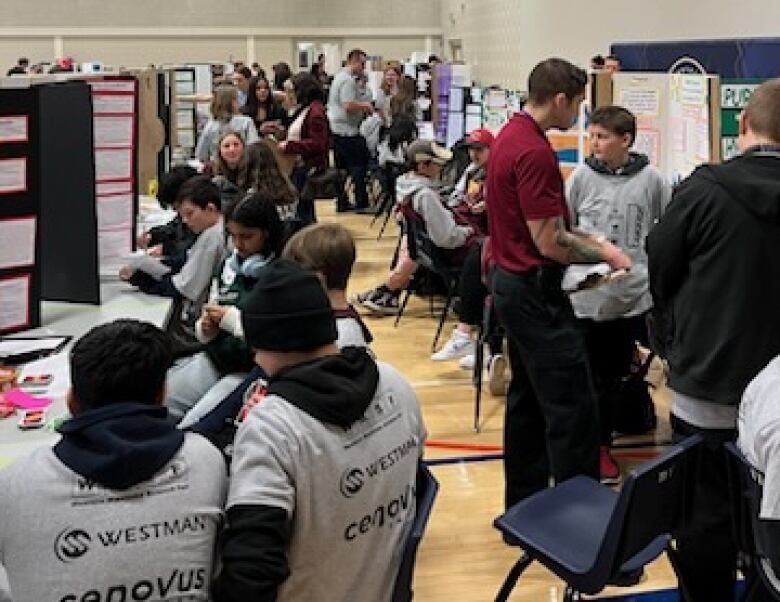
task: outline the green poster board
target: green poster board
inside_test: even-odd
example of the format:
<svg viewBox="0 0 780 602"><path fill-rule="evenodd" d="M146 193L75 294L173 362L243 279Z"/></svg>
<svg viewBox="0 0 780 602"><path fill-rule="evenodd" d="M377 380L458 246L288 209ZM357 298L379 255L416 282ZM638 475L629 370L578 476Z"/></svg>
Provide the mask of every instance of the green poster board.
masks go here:
<svg viewBox="0 0 780 602"><path fill-rule="evenodd" d="M721 84L721 138L722 160L726 160L738 154L737 145L737 140L739 132L739 125L738 121L739 115L749 100L753 92L764 80L758 79L722 79Z"/></svg>

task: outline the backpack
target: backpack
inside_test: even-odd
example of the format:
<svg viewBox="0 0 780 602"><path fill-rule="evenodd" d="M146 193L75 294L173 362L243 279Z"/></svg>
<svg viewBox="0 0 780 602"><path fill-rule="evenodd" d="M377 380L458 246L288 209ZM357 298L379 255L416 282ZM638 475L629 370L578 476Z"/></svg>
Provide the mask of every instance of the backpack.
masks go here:
<svg viewBox="0 0 780 602"><path fill-rule="evenodd" d="M625 435L635 435L644 434L656 428L657 422L653 400L649 391L650 384L645 380L656 353L652 352L640 366L633 366L630 374L622 379L617 387L611 393L611 402L613 430Z"/></svg>

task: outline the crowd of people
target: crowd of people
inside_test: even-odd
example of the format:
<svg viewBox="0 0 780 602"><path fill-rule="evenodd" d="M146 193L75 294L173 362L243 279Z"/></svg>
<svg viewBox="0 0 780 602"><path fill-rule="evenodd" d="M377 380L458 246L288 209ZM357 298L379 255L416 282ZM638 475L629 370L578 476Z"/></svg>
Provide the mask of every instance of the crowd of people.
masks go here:
<svg viewBox="0 0 780 602"><path fill-rule="evenodd" d="M121 270L120 277L148 293L172 297L176 309L167 332L129 319L96 327L76 343L69 358L73 385L67 401L73 418L61 428L61 441L0 473L0 557L16 602L46 600L167 599L174 595L206 600L389 600L415 510L416 476L427 432L415 393L401 374L371 353L372 335L346 294L356 255L354 239L343 225L315 223L322 175L335 170L338 211L368 212L368 169L381 169L403 228L387 279L352 301L372 314L397 314L399 297L422 272L409 250L419 229L452 268L460 268L458 322L446 343L430 358L474 369L477 332L488 304L497 322L489 329L487 363L491 393L506 395L504 442L505 507L579 474L617 485L622 475L609 451L624 382L649 347L667 362L674 437L699 433L705 441L697 466L689 475L691 515L670 553L685 601L729 601L736 574L736 546L730 528L730 491L721 444L736 439L757 469L767 473L762 517L780 516L777 398L780 288L770 275L780 256L780 79L759 86L740 119L740 156L721 165L703 165L674 190L644 155L631 151L637 135L637 118L622 106L602 106L589 116L590 157L564 182L546 131L571 127L586 93L587 72L562 59L543 60L529 73L527 102L497 135L480 128L464 139L469 161L450 189L442 185L442 169L454 159L452 151L417 136L416 84L391 62L375 99L365 87L366 53L355 48L332 80L319 60L311 71L292 74L287 64L275 64L271 80L258 65L240 66L214 89L210 120L199 137L196 154L204 169L176 166L161 181L158 200L178 213L173 222L144 234L139 241L150 256ZM617 56L595 68L620 69ZM345 174L352 180L354 205L345 191ZM579 273L586 275L565 291L563 282Z"/></svg>

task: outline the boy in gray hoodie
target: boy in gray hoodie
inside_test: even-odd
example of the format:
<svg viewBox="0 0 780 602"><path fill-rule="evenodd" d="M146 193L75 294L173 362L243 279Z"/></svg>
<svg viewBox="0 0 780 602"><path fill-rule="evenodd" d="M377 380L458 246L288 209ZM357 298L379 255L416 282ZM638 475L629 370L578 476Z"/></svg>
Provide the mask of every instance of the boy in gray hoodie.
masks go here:
<svg viewBox="0 0 780 602"><path fill-rule="evenodd" d="M671 187L657 169L649 164L647 156L629 151L636 138L636 120L631 112L619 106L606 106L596 110L591 117L589 128L592 154L568 179L566 197L572 216L572 225L588 233L603 236L629 256L633 266L624 278L598 287L573 293L570 300L584 330L594 383L599 401L601 428L600 466L602 482L613 484L620 480L619 467L609 453L612 427L610 407L621 378L628 376L636 341L644 339L645 315L652 305L649 289L645 238L664 210L671 197Z"/></svg>
<svg viewBox="0 0 780 602"><path fill-rule="evenodd" d="M442 249L456 251L456 255L461 255L461 263L466 254L467 246L476 234L474 227L458 225L452 212L444 206L438 190L442 166L453 157L450 151L429 140L417 140L408 147L406 155L411 170L397 179L396 186L398 204L406 203L421 221L426 232L433 244ZM356 295L355 301L376 313L390 315L399 313L398 299L401 293L408 285L417 267L416 262L409 257L406 235L401 238L397 259L386 281L381 285L369 291Z"/></svg>

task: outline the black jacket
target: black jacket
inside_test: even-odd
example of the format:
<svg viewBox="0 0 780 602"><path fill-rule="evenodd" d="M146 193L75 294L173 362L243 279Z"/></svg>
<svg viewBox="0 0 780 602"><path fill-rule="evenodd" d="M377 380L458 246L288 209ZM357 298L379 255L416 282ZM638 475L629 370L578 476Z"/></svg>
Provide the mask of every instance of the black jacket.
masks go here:
<svg viewBox="0 0 780 602"><path fill-rule="evenodd" d="M650 286L657 312L663 324L663 351L669 362L671 388L681 393L722 404L737 405L747 384L773 358L780 353L780 156L780 148L754 148L722 165L707 165L699 168L675 190L672 201L662 220L651 232L647 240Z"/></svg>

